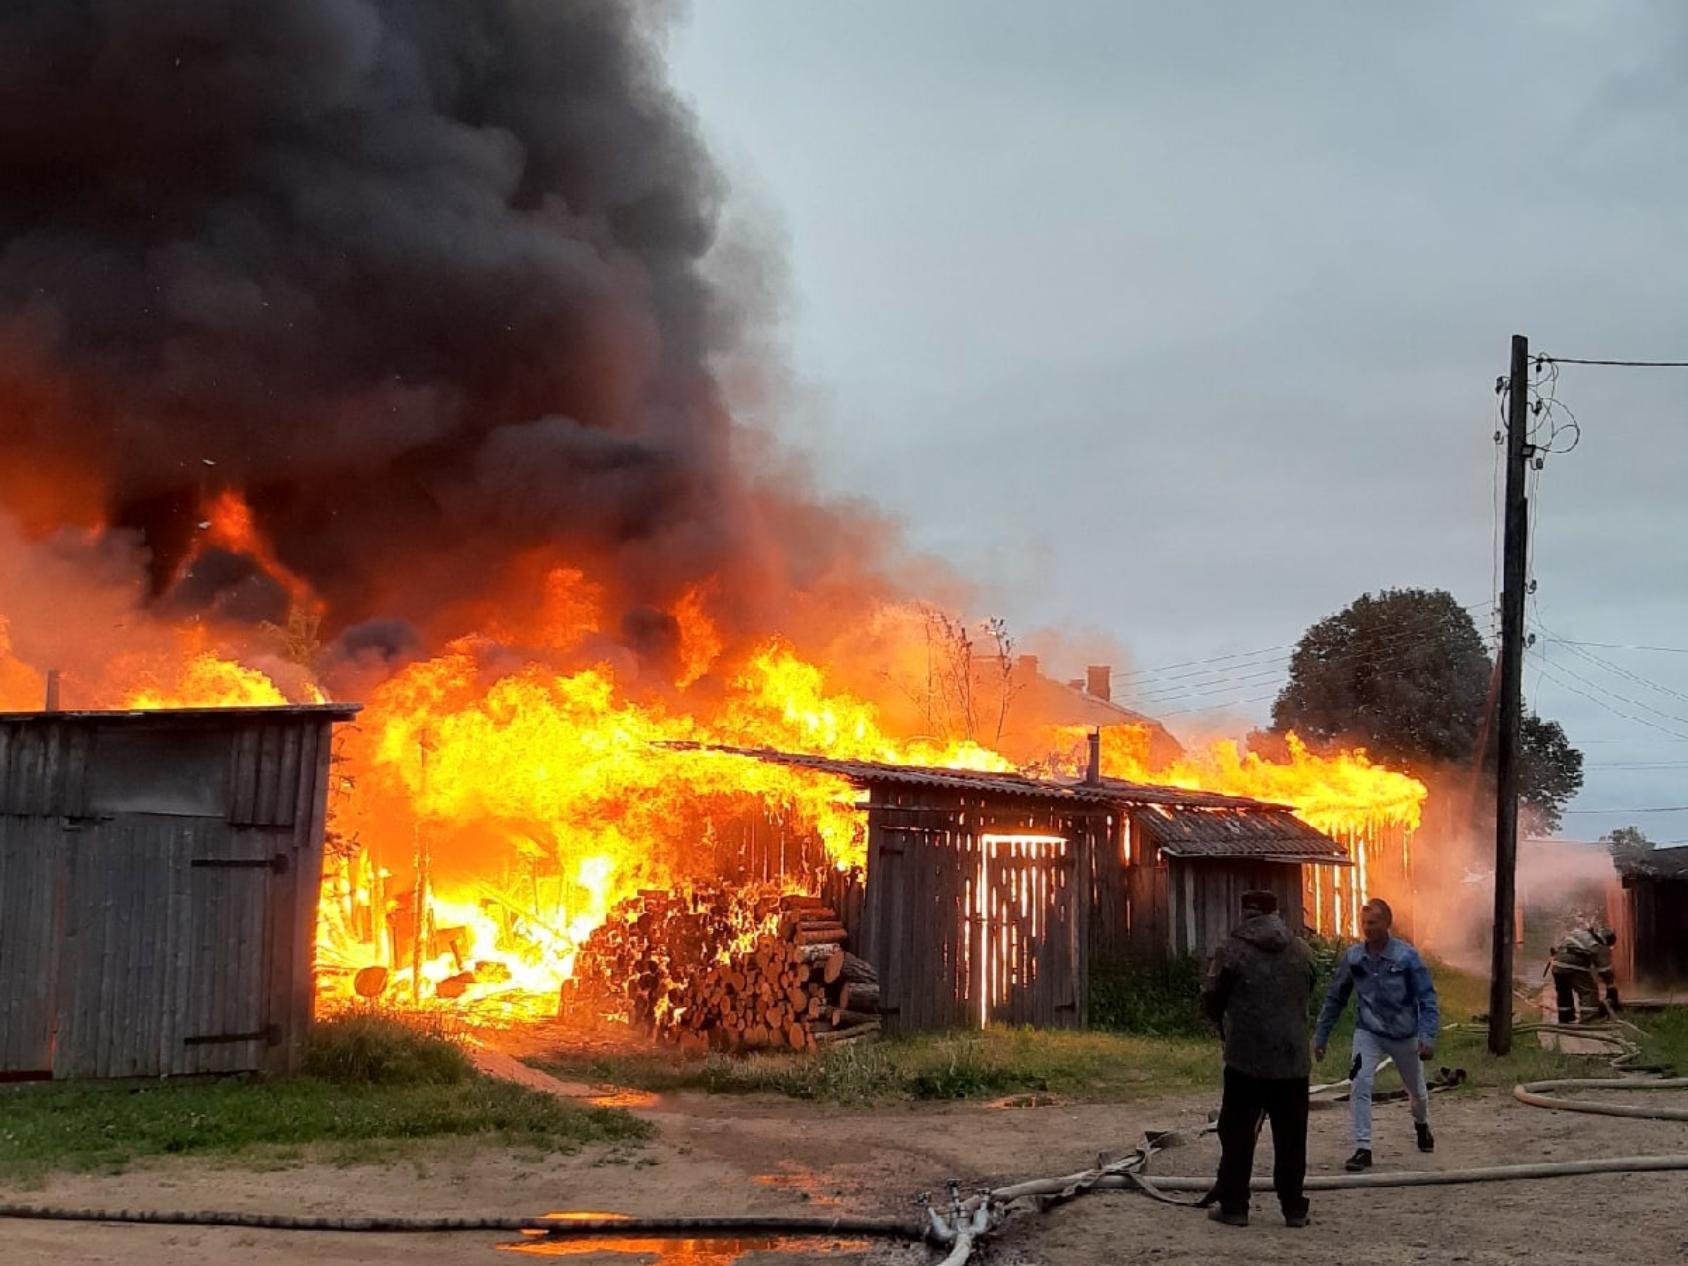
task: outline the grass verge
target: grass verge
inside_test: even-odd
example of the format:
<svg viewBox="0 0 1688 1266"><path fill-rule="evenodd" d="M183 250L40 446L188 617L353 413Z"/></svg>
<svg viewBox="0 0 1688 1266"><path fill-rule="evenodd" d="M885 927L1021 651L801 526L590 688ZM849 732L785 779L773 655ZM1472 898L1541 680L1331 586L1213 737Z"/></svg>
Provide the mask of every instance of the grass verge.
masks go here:
<svg viewBox="0 0 1688 1266"><path fill-rule="evenodd" d="M529 1059L535 1066L566 1079L660 1091L696 1090L714 1093L770 1092L807 1100L848 1103L882 1100L949 1100L1043 1093L1107 1102L1121 1102L1218 1083L1218 1044L1206 1039L1154 1038L1097 1032L992 1028L977 1033L920 1035L812 1054L688 1057L667 1051L610 1057L561 1053Z"/></svg>
<svg viewBox="0 0 1688 1266"><path fill-rule="evenodd" d="M977 1033L915 1036L809 1055L691 1056L669 1051L612 1056L560 1052L528 1061L564 1079L662 1092L688 1090L718 1093L766 1092L825 1102L974 1099L1045 1092L1087 1101L1126 1102L1164 1094L1219 1088L1220 1052L1214 1037L993 1028ZM1507 1089L1521 1081L1608 1073L1607 1062L1543 1049L1533 1037L1521 1037L1509 1055L1498 1059L1486 1053L1486 1029L1471 1019L1488 1007L1485 978L1433 963L1445 1026L1432 1064L1465 1069L1472 1086ZM1130 1002L1121 991L1113 1015L1135 1015L1156 1029L1189 1030L1183 1011L1193 1011L1196 980L1186 979L1174 998L1177 975L1153 979L1149 1002ZM1313 1069L1314 1081L1337 1081L1347 1075L1353 1025L1352 1001L1330 1041L1326 1059ZM1662 1052L1673 1041L1688 1049L1688 1017L1656 1044ZM1386 1089L1400 1084L1393 1071L1385 1071L1379 1084ZM1325 972L1335 957L1324 954Z"/></svg>
<svg viewBox="0 0 1688 1266"><path fill-rule="evenodd" d="M140 1158L165 1155L234 1155L254 1149L330 1144L346 1159L379 1159L407 1141L462 1137L545 1152L571 1151L585 1144L637 1140L649 1134L648 1124L620 1110L584 1107L475 1073L455 1044L388 1018L362 1016L320 1024L310 1055L311 1074L291 1079L17 1086L0 1095L0 1177L28 1181L53 1170L118 1169Z"/></svg>

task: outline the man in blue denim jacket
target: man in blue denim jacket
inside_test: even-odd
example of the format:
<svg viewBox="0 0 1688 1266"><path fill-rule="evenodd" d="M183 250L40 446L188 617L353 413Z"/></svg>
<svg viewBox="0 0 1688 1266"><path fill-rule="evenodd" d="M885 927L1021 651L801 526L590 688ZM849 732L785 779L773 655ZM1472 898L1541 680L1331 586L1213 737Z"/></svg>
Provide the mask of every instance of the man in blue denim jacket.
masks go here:
<svg viewBox="0 0 1688 1266"><path fill-rule="evenodd" d="M1351 1172L1363 1171L1372 1165L1372 1093L1376 1071L1385 1056L1392 1058L1407 1089L1420 1152L1434 1151L1434 1138L1428 1125L1428 1094L1422 1060L1431 1059L1439 1027L1439 1006L1431 975L1413 945L1391 936L1392 910L1382 899L1373 899L1364 906L1362 922L1365 941L1346 950L1339 961L1315 1029L1314 1056L1322 1061L1330 1035L1352 992L1357 995L1353 1048L1354 1068L1351 1103L1355 1151L1344 1167Z"/></svg>

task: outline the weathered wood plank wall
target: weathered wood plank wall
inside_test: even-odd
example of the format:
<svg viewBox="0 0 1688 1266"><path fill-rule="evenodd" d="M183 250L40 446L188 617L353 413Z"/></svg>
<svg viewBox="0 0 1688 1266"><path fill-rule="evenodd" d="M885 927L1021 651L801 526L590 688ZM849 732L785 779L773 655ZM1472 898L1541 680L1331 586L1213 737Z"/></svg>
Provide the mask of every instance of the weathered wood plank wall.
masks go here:
<svg viewBox="0 0 1688 1266"><path fill-rule="evenodd" d="M1113 836L1114 818L1003 797L991 798L940 787L877 785L870 787L867 884L862 913L862 951L878 968L886 1027L906 1032L1001 1023L1075 1027L1086 1020L1093 852Z"/></svg>
<svg viewBox="0 0 1688 1266"><path fill-rule="evenodd" d="M320 886L332 723L351 710L0 717L0 1077L99 1078L296 1069L302 1057L313 1006L315 921Z"/></svg>

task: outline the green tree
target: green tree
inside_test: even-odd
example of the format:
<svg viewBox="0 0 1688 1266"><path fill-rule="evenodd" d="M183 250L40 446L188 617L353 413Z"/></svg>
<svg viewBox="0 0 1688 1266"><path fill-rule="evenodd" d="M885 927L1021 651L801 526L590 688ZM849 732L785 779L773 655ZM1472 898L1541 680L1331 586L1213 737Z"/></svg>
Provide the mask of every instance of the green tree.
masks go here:
<svg viewBox="0 0 1688 1266"><path fill-rule="evenodd" d="M1361 743L1377 757L1411 765L1431 761L1470 761L1477 743L1491 676L1491 660L1470 617L1448 592L1408 589L1363 595L1344 610L1313 625L1302 637L1291 658L1288 681L1273 706L1274 729L1294 730L1310 741Z"/></svg>
<svg viewBox="0 0 1688 1266"><path fill-rule="evenodd" d="M1542 718L1532 712L1523 715L1521 732L1520 800L1535 819L1535 829L1544 832L1558 831L1563 807L1580 791L1583 781L1583 754L1571 745L1560 723Z"/></svg>
<svg viewBox="0 0 1688 1266"><path fill-rule="evenodd" d="M1314 743L1348 742L1364 745L1374 756L1421 772L1441 763L1472 764L1488 732L1485 722L1494 665L1474 622L1452 595L1442 590L1403 589L1363 595L1344 610L1311 626L1295 647L1286 684L1272 707L1274 730L1293 730ZM1526 713L1521 732L1521 799L1540 830L1556 830L1564 806L1582 786L1582 757L1557 723Z"/></svg>
<svg viewBox="0 0 1688 1266"><path fill-rule="evenodd" d="M1607 845L1616 865L1622 870L1627 866L1642 862L1655 849L1655 845L1640 828L1626 826L1614 830L1601 839Z"/></svg>

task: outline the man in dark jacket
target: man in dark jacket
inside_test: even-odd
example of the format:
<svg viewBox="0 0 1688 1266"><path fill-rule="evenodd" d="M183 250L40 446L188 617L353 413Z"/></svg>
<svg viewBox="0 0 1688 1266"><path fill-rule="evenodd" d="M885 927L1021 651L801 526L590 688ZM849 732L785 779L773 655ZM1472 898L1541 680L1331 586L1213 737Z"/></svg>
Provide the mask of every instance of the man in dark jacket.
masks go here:
<svg viewBox="0 0 1688 1266"><path fill-rule="evenodd" d="M1219 1026L1224 1044L1224 1090L1218 1129L1222 1152L1216 1189L1218 1205L1209 1216L1228 1225L1247 1226L1255 1142L1263 1116L1271 1120L1274 1155L1274 1185L1287 1226L1306 1226L1309 1206L1303 1192L1306 1163L1310 1061L1309 1012L1316 974L1310 951L1277 914L1277 899L1268 891L1250 891L1241 897L1243 920L1213 956L1203 994L1204 1012Z"/></svg>

